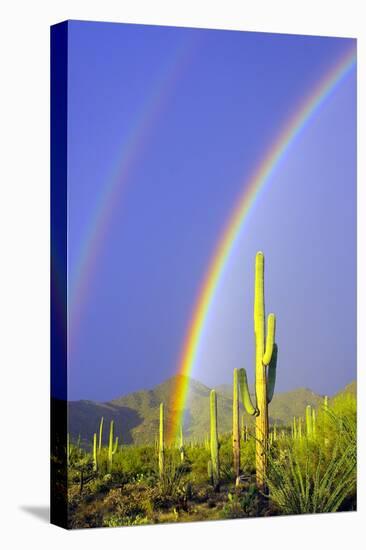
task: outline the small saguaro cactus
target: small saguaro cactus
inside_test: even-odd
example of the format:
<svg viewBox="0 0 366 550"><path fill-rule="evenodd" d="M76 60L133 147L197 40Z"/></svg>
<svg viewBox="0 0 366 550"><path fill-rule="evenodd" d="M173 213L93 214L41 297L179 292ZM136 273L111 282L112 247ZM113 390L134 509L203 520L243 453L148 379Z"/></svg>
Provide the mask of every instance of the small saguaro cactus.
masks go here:
<svg viewBox="0 0 366 550"><path fill-rule="evenodd" d="M159 474L160 478L162 478L164 474L165 466L165 458L164 423L164 404L160 402L160 406L159 429L159 452L158 456L159 468Z"/></svg>
<svg viewBox="0 0 366 550"><path fill-rule="evenodd" d="M104 418L102 417L101 417L99 429L99 435L98 450L98 454L100 455L102 447L102 443L103 429Z"/></svg>
<svg viewBox="0 0 366 550"><path fill-rule="evenodd" d="M237 486L240 480L240 438L239 415L239 402L238 379L238 370L236 367L233 372L233 423L232 434L233 456L233 461L234 473Z"/></svg>
<svg viewBox="0 0 366 550"><path fill-rule="evenodd" d="M212 463L211 459L208 460L207 469L208 479L211 484L213 484L213 474Z"/></svg>
<svg viewBox="0 0 366 550"><path fill-rule="evenodd" d="M212 473L213 483L215 490L219 490L220 478L220 473L219 450L218 434L217 419L217 398L215 390L211 390L210 397L210 449L211 453Z"/></svg>
<svg viewBox="0 0 366 550"><path fill-rule="evenodd" d="M313 430L312 413L312 409L311 405L307 405L306 408L306 416L305 414L306 422L306 435L308 439L312 439L313 435Z"/></svg>
<svg viewBox="0 0 366 550"><path fill-rule="evenodd" d="M299 440L302 440L302 434L303 436L302 429L302 417L298 418L298 425L297 432L297 436Z"/></svg>
<svg viewBox="0 0 366 550"><path fill-rule="evenodd" d="M97 435L98 434L94 433L93 438L93 471L95 471L96 472L98 468L97 455Z"/></svg>
<svg viewBox="0 0 366 550"><path fill-rule="evenodd" d="M181 424L180 429L180 438L179 447L181 462L184 462L185 460L184 440L183 435L183 428Z"/></svg>
<svg viewBox="0 0 366 550"><path fill-rule="evenodd" d="M255 386L256 404L253 405L249 392L245 368L239 370L239 385L243 404L248 413L256 417L255 427L256 447L256 480L258 488L264 490L266 480L269 431L268 406L273 397L275 384L278 348L275 342L275 331L276 319L273 313L269 314L267 320L267 334L265 334L264 275L264 256L262 252L256 253L255 270L254 322L255 342Z"/></svg>
<svg viewBox="0 0 366 550"><path fill-rule="evenodd" d="M110 425L109 439L108 452L108 471L111 472L112 468L113 461L113 457L117 450L118 446L118 437L116 437L116 441L114 443L114 420L111 420Z"/></svg>
<svg viewBox="0 0 366 550"><path fill-rule="evenodd" d="M295 415L293 418L292 431L292 435L293 439L297 439L297 423Z"/></svg>

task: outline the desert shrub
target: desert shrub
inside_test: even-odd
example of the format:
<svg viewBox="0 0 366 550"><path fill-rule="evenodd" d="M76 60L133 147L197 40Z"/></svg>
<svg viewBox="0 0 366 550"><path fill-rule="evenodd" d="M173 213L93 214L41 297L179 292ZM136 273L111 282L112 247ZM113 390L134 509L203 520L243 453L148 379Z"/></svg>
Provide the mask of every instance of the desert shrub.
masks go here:
<svg viewBox="0 0 366 550"><path fill-rule="evenodd" d="M207 483L208 476L207 471L207 467L208 461L210 457L210 451L203 446L198 447L188 448L186 454L187 460L191 466L191 479L198 483Z"/></svg>
<svg viewBox="0 0 366 550"><path fill-rule="evenodd" d="M329 422L331 436L324 440L322 438L311 442L306 440L292 444L288 443L287 448L282 448L282 454L275 456L270 452L269 459L268 484L271 500L283 514L293 514L327 512L333 512L339 509L346 500L356 493L356 429L355 420L345 415L339 415L331 411L327 411L327 422Z"/></svg>
<svg viewBox="0 0 366 550"><path fill-rule="evenodd" d="M238 492L228 493L228 499L222 510L222 517L228 519L232 519L246 517L257 517L260 513L261 499L259 494L255 485L250 485L248 489L239 493Z"/></svg>
<svg viewBox="0 0 366 550"><path fill-rule="evenodd" d="M178 497L184 494L184 485L187 472L187 465L179 462L178 456L174 453L167 453L165 459L165 466L163 474L159 479L158 485L161 497Z"/></svg>

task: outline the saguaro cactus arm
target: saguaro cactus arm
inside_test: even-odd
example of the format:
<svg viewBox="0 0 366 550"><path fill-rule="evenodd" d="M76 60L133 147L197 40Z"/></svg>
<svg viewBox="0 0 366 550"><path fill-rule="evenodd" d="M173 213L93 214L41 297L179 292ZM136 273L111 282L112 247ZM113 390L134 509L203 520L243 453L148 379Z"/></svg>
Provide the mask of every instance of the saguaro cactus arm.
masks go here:
<svg viewBox="0 0 366 550"><path fill-rule="evenodd" d="M267 387L268 403L270 403L273 397L274 393L276 378L277 359L278 351L278 347L275 342L273 345L273 350L271 359L268 368L267 379L268 377L267 383Z"/></svg>
<svg viewBox="0 0 366 550"><path fill-rule="evenodd" d="M268 315L267 322L267 333L265 351L262 361L265 366L269 365L272 357L275 335L276 320L275 315L272 313Z"/></svg>
<svg viewBox="0 0 366 550"><path fill-rule="evenodd" d="M236 479L236 483L239 483L240 467L240 438L239 415L239 399L238 376L238 370L236 367L233 372L233 429L232 434L233 456L233 461L234 471Z"/></svg>
<svg viewBox="0 0 366 550"><path fill-rule="evenodd" d="M240 393L243 405L246 410L250 415L254 416L258 414L258 410L253 404L250 395L247 379L246 370L242 367L238 372L238 378Z"/></svg>

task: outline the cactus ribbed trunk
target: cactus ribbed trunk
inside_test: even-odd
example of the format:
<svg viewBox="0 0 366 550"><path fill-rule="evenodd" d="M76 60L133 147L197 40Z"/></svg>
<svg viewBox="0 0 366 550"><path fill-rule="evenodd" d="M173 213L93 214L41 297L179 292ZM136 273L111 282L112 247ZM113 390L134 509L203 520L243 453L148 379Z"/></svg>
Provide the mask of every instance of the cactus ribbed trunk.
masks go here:
<svg viewBox="0 0 366 550"><path fill-rule="evenodd" d="M220 478L219 449L218 439L217 420L217 398L215 390L211 390L210 397L210 445L211 455L212 471L213 483L215 490L218 490L220 482Z"/></svg>
<svg viewBox="0 0 366 550"><path fill-rule="evenodd" d="M162 402L160 405L159 434L159 474L160 478L162 478L164 474L165 464L165 455L164 432L164 405Z"/></svg>
<svg viewBox="0 0 366 550"><path fill-rule="evenodd" d="M306 435L308 439L311 439L313 435L313 430L312 413L312 409L310 405L307 405L306 408Z"/></svg>
<svg viewBox="0 0 366 550"><path fill-rule="evenodd" d="M208 478L210 483L213 484L213 479L212 462L211 460L212 459L208 460L207 469Z"/></svg>
<svg viewBox="0 0 366 550"><path fill-rule="evenodd" d="M264 257L262 253L256 254L255 277L254 319L255 343L255 380L256 400L258 412L256 419L255 429L256 437L256 480L258 488L263 490L265 486L265 482L267 466L268 437L269 431L267 393L267 384L266 367L263 362L265 350L265 334L264 336L265 324L264 289Z"/></svg>
<svg viewBox="0 0 366 550"><path fill-rule="evenodd" d="M239 415L239 398L238 375L238 370L236 367L233 372L233 431L232 435L233 455L233 461L234 473L237 486L240 481L240 438Z"/></svg>
<svg viewBox="0 0 366 550"><path fill-rule="evenodd" d="M298 431L297 429L298 439L300 439L301 441L302 437L302 420L300 417L298 420Z"/></svg>
<svg viewBox="0 0 366 550"><path fill-rule="evenodd" d="M292 430L293 439L297 439L297 425L296 418L294 415L293 419L293 423Z"/></svg>
<svg viewBox="0 0 366 550"><path fill-rule="evenodd" d="M181 462L184 462L185 460L184 442L183 433L183 428L181 424L180 429L180 443L179 447L180 453Z"/></svg>
<svg viewBox="0 0 366 550"><path fill-rule="evenodd" d="M94 433L93 440L93 470L96 471L97 471L98 467L97 460L97 435L98 434Z"/></svg>
<svg viewBox="0 0 366 550"><path fill-rule="evenodd" d="M114 429L114 421L112 420L111 419L110 424L109 440L108 451L108 472L111 472L112 468L113 456L113 449Z"/></svg>
<svg viewBox="0 0 366 550"><path fill-rule="evenodd" d="M102 445L103 427L104 419L102 416L101 419L99 429L99 433L98 450L98 454L100 454L101 453Z"/></svg>

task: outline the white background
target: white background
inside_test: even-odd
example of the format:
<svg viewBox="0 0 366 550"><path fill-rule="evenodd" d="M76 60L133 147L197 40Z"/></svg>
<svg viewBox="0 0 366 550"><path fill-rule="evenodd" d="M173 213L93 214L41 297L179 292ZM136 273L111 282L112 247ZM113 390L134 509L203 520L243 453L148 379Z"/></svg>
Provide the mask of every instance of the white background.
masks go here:
<svg viewBox="0 0 366 550"><path fill-rule="evenodd" d="M240 520L181 525L122 528L67 532L48 524L47 513L49 486L49 149L49 25L68 18L157 24L358 37L359 98L365 98L365 28L362 10L364 0L267 0L238 1L194 0L137 0L121 1L41 0L2 2L1 12L0 117L1 144L0 215L0 373L0 544L4 548L36 547L40 548L94 549L112 545L119 548L147 546L151 548L222 548L230 544L245 548L256 545L273 549L332 548L360 547L365 536L365 439L362 435L365 429L365 353L362 339L365 335L365 248L362 234L365 230L364 158L359 153L359 275L359 428L359 512L319 516ZM365 153L364 101L359 102L359 151Z"/></svg>

